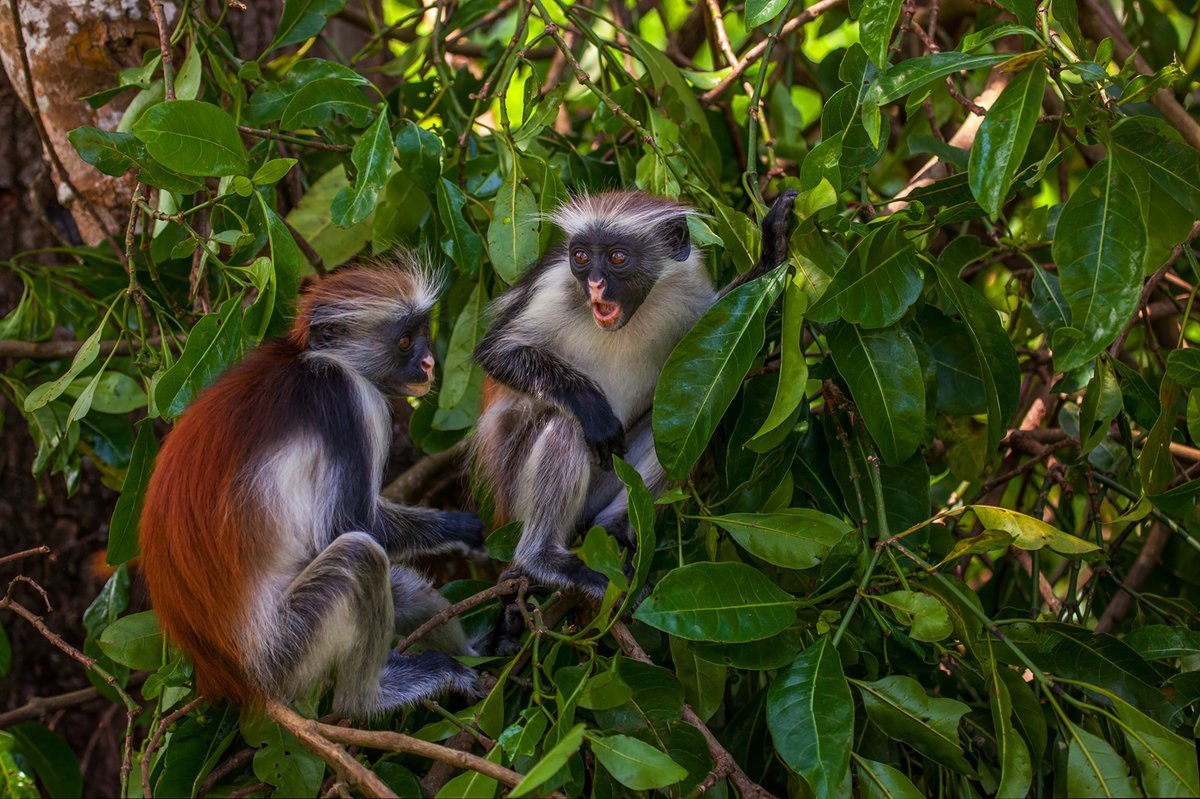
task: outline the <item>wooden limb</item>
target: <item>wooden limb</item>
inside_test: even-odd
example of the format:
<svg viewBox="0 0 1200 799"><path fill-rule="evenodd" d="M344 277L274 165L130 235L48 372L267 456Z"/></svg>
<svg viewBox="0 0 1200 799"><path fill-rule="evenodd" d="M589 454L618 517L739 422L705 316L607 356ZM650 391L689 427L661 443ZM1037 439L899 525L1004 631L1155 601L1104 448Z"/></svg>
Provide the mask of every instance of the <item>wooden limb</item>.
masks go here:
<svg viewBox="0 0 1200 799"><path fill-rule="evenodd" d="M96 688L88 687L60 694L43 697L31 697L23 705L0 714L0 728L5 728L24 721L42 719L52 713L81 705L95 700L104 698ZM138 686L148 677L148 673L139 673L130 676L126 684L126 690Z"/></svg>
<svg viewBox="0 0 1200 799"><path fill-rule="evenodd" d="M163 7L163 0L150 0L151 9L157 26L163 70L163 76L165 92L165 96L168 101L175 99L173 59L171 49L170 38L167 28Z"/></svg>
<svg viewBox="0 0 1200 799"><path fill-rule="evenodd" d="M38 554L49 554L51 551L48 546L43 545L0 557L0 565L4 565L11 562Z"/></svg>
<svg viewBox="0 0 1200 799"><path fill-rule="evenodd" d="M380 778L364 765L351 756L331 739L322 733L322 729L342 729L322 724L302 717L277 701L269 701L264 709L269 717L293 733L303 746L327 764L342 778L369 797L388 797L393 799L397 796Z"/></svg>
<svg viewBox="0 0 1200 799"><path fill-rule="evenodd" d="M1038 577L1039 593L1050 609L1056 616L1062 611L1062 601L1054 593L1053 588L1045 576L1039 569ZM1014 549L1015 556L1027 575L1032 576L1033 570L1032 556L1026 550Z"/></svg>
<svg viewBox="0 0 1200 799"><path fill-rule="evenodd" d="M524 578L511 578L451 605L438 612L403 639L394 650L401 654L430 632L455 617L494 598L515 593L528 581Z"/></svg>
<svg viewBox="0 0 1200 799"><path fill-rule="evenodd" d="M14 340L0 340L0 358L29 358L43 360L53 360L73 358L84 342L73 340L38 342L30 342ZM118 355L129 355L140 343L124 338L116 340L100 341L99 356L105 356L114 352ZM147 339L146 346L157 347L162 343L161 337L155 336Z"/></svg>
<svg viewBox="0 0 1200 799"><path fill-rule="evenodd" d="M748 777L731 755L719 742L705 724L689 705L685 703L683 707L683 719L699 730L706 740L709 752L715 764L714 773L719 780L722 772L726 775L742 799L767 798L774 795ZM618 621L610 630L625 654L636 660L649 664L654 663L641 647L625 625Z"/></svg>
<svg viewBox="0 0 1200 799"><path fill-rule="evenodd" d="M258 749L248 746L226 760L208 774L197 795L202 798L219 783L226 776L237 769L249 764L253 759Z"/></svg>
<svg viewBox="0 0 1200 799"><path fill-rule="evenodd" d="M1162 522L1154 522L1134 563L1123 582L1123 589L1111 600L1093 630L1098 633L1111 632L1124 618L1132 606L1134 599L1130 591L1136 593L1142 586L1149 575L1157 568L1172 531Z"/></svg>
<svg viewBox="0 0 1200 799"><path fill-rule="evenodd" d="M386 499L401 503L410 504L420 499L431 485L437 481L447 469L457 468L457 463L466 453L469 447L468 441L464 440L441 452L429 455L418 461L383 489L382 494Z"/></svg>
<svg viewBox="0 0 1200 799"><path fill-rule="evenodd" d="M153 753L159 748L163 736L170 727L176 722L208 700L202 696L197 696L189 702L178 708L159 720L148 742L141 759L141 770L142 796L147 799L153 796L150 784L150 775L153 758Z"/></svg>

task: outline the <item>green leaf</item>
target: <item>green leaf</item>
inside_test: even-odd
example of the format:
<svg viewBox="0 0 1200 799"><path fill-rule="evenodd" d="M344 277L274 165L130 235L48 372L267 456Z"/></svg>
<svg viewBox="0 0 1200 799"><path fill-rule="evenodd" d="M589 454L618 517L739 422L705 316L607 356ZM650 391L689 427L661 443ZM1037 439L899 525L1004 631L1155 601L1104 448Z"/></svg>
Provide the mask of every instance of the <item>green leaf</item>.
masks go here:
<svg viewBox="0 0 1200 799"><path fill-rule="evenodd" d="M243 716L241 730L243 736L248 744L257 748L253 761L254 776L259 780L276 787L278 796L315 797L319 792L325 769L324 763L302 746L293 734L265 716L254 717Z"/></svg>
<svg viewBox="0 0 1200 799"><path fill-rule="evenodd" d="M160 376L154 390L156 407L163 416L174 419L181 415L199 392L215 381L218 376L237 360L241 353L242 337L242 317L240 313L240 295L228 300L216 311L205 315L194 327L188 337L183 352L175 363Z"/></svg>
<svg viewBox="0 0 1200 799"><path fill-rule="evenodd" d="M488 251L497 274L509 285L514 284L537 258L539 242L539 225L536 199L528 187L519 181L515 175L509 175L501 185L498 191L493 215L487 233Z"/></svg>
<svg viewBox="0 0 1200 799"><path fill-rule="evenodd" d="M477 771L467 769L446 783L435 796L439 799L490 799L495 796L499 783L495 778L487 776ZM494 747L491 751L486 754L485 759L497 765L502 765L503 751L502 747ZM418 781L416 790L420 790Z"/></svg>
<svg viewBox="0 0 1200 799"><path fill-rule="evenodd" d="M867 759L854 755L855 769L863 799L924 799L922 794L902 772L887 764Z"/></svg>
<svg viewBox="0 0 1200 799"><path fill-rule="evenodd" d="M635 468L620 458L614 458L614 472L626 489L628 520L634 537L635 547L632 564L634 570L629 590L621 604L620 613L625 615L636 601L649 575L657 543L655 528L656 517L653 498L645 484L643 477Z"/></svg>
<svg viewBox="0 0 1200 799"><path fill-rule="evenodd" d="M1167 357L1167 375L1178 384L1189 389L1200 387L1200 349L1189 348L1171 350Z"/></svg>
<svg viewBox="0 0 1200 799"><path fill-rule="evenodd" d="M635 791L644 791L669 786L687 777L687 771L658 749L638 739L619 735L589 737L590 749L601 764L621 784Z"/></svg>
<svg viewBox="0 0 1200 799"><path fill-rule="evenodd" d="M1192 656L1200 653L1200 631L1162 624L1139 626L1121 639L1144 658L1151 660Z"/></svg>
<svg viewBox="0 0 1200 799"><path fill-rule="evenodd" d="M1111 136L1114 154L1122 169L1142 171L1148 175L1156 190L1180 203L1189 211L1192 217L1200 217L1200 152L1182 141L1178 133L1163 120L1146 116L1131 116L1123 119L1111 128Z"/></svg>
<svg viewBox="0 0 1200 799"><path fill-rule="evenodd" d="M173 172L152 159L145 145L131 133L103 131L89 126L83 126L68 132L68 138L82 159L107 175L120 176L132 169L138 170L138 179L150 186L181 194L190 194L200 190L203 186L202 181Z"/></svg>
<svg viewBox="0 0 1200 799"><path fill-rule="evenodd" d="M910 590L899 590L870 597L890 607L895 611L902 624L911 627L910 636L917 641L934 642L943 640L954 631L946 606L934 596Z"/></svg>
<svg viewBox="0 0 1200 799"><path fill-rule="evenodd" d="M139 424L130 459L130 463L113 514L108 537L106 561L109 565L118 565L129 561L139 553L138 528L144 498L158 449L158 443L153 431L153 424L148 420Z"/></svg>
<svg viewBox="0 0 1200 799"><path fill-rule="evenodd" d="M280 119L280 129L287 131L318 126L332 120L339 115L344 116L356 127L365 127L371 120L374 105L365 98L357 83L342 77L316 79L304 84L287 102Z"/></svg>
<svg viewBox="0 0 1200 799"><path fill-rule="evenodd" d="M839 795L841 786L848 772L854 733L854 706L839 655L829 635L818 640L799 655L788 669L776 678L769 691L767 701L767 722L776 750L787 765L804 778L816 796L822 797Z"/></svg>
<svg viewBox="0 0 1200 799"><path fill-rule="evenodd" d="M716 302L674 348L658 380L653 401L653 429L656 451L660 462L671 477L682 480L699 458L765 340L764 317L781 288L787 267L782 265L766 275L737 288Z"/></svg>
<svg viewBox="0 0 1200 799"><path fill-rule="evenodd" d="M693 563L672 570L656 585L651 595L638 607L635 618L655 628L689 640L735 643L762 639L780 632L794 622L797 602L756 569L742 563L727 562L723 563Z"/></svg>
<svg viewBox="0 0 1200 799"><path fill-rule="evenodd" d="M196 176L226 176L244 174L249 170L247 155L234 121L224 110L212 104L191 100L173 100L156 104L147 110L133 126L133 134L144 143L148 152L156 161L179 173Z"/></svg>
<svg viewBox="0 0 1200 799"><path fill-rule="evenodd" d="M971 261L977 249L978 242L968 237L961 237L946 248L936 263L938 284L962 317L981 364L981 376L987 408L988 442L989 453L997 448L1008 429L1009 422L1017 406L1020 383L1020 373L1015 350L995 311L984 297L959 279L959 271Z"/></svg>
<svg viewBox="0 0 1200 799"><path fill-rule="evenodd" d="M365 244L371 240L371 220L367 219L347 229L334 225L331 214L331 204L334 197L349 184L343 167L339 165L319 177L302 197L299 202L287 215L287 220L320 256L327 268L333 268L346 262L362 251Z"/></svg>
<svg viewBox="0 0 1200 799"><path fill-rule="evenodd" d="M1067 758L1067 795L1074 797L1131 797L1141 795L1129 775L1128 766L1109 743L1071 722L1067 722L1070 742Z"/></svg>
<svg viewBox="0 0 1200 799"><path fill-rule="evenodd" d="M876 228L851 252L817 305L818 309L837 304L843 319L867 329L885 328L899 321L920 295L922 287L921 267L916 250L897 224L883 230Z"/></svg>
<svg viewBox="0 0 1200 799"><path fill-rule="evenodd" d="M1067 556L1077 556L1096 551L1100 548L1095 544L1059 530L1037 519L1009 509L991 506L971 505L964 508L973 511L985 530L996 530L1012 535L1015 545L1022 549L1035 551L1047 546L1054 551Z"/></svg>
<svg viewBox="0 0 1200 799"><path fill-rule="evenodd" d="M671 636L670 641L670 650L676 674L683 688L688 703L703 721L707 721L723 705L727 670L723 665L698 656L695 645L684 640Z"/></svg>
<svg viewBox="0 0 1200 799"><path fill-rule="evenodd" d="M256 185L260 186L273 185L285 176L298 161L293 158L274 158L269 160L256 170L252 177L252 182Z"/></svg>
<svg viewBox="0 0 1200 799"><path fill-rule="evenodd" d="M8 732L0 732L0 788L5 796L15 799L38 799L41 795L33 777L26 773L16 761L13 754L17 744L12 734Z"/></svg>
<svg viewBox="0 0 1200 799"><path fill-rule="evenodd" d="M45 787L49 796L69 798L82 796L83 779L78 759L69 745L60 735L39 722L25 722L12 726L7 730L16 740L21 756L33 769Z"/></svg>
<svg viewBox="0 0 1200 799"><path fill-rule="evenodd" d="M352 151L351 158L357 173L353 188L344 188L335 196L331 208L331 217L334 223L340 227L347 228L364 220L374 211L379 190L387 180L389 168L393 160L393 146L390 129L388 125L386 105L380 104L378 116L357 141Z"/></svg>
<svg viewBox="0 0 1200 799"><path fill-rule="evenodd" d="M1013 57L1011 53L971 54L953 51L946 51L904 60L879 77L866 91L863 101L881 105L889 103L956 72L992 66Z"/></svg>
<svg viewBox="0 0 1200 799"><path fill-rule="evenodd" d="M467 274L474 274L483 256L483 241L463 216L463 210L466 203L466 196L459 187L445 178L441 178L437 185L437 200L439 217L446 231L441 243L442 250Z"/></svg>
<svg viewBox="0 0 1200 799"><path fill-rule="evenodd" d="M968 171L971 190L982 207L993 217L999 213L1031 140L1040 112L1046 80L1046 67L1039 59L1014 76L988 111L972 146Z"/></svg>
<svg viewBox="0 0 1200 799"><path fill-rule="evenodd" d="M427 191L433 191L440 176L442 147L441 139L434 133L408 121L396 135L397 159L401 169L407 174L412 181Z"/></svg>
<svg viewBox="0 0 1200 799"><path fill-rule="evenodd" d="M340 12L346 4L346 0L285 0L284 6L276 34L267 51L304 41L317 35L324 27L328 18Z"/></svg>
<svg viewBox="0 0 1200 799"><path fill-rule="evenodd" d="M776 635L756 641L733 644L694 643L690 646L697 656L711 663L718 664L731 668L760 671L780 669L789 665L802 647L803 640L796 628L789 628Z"/></svg>
<svg viewBox="0 0 1200 799"><path fill-rule="evenodd" d="M134 669L156 670L162 665L163 635L157 620L152 611L145 611L120 618L106 627L99 639L99 644L102 651L116 662Z"/></svg>
<svg viewBox="0 0 1200 799"><path fill-rule="evenodd" d="M487 328L486 297L481 284L477 284L460 313L451 331L438 399L439 407L449 409L455 407L466 394L472 371L479 368L472 359L473 350Z"/></svg>
<svg viewBox="0 0 1200 799"><path fill-rule="evenodd" d="M540 761L526 772L524 777L512 790L508 796L515 797L524 796L534 791L557 773L579 749L583 742L585 725L577 724L566 733L559 742L543 755Z"/></svg>
<svg viewBox="0 0 1200 799"><path fill-rule="evenodd" d="M1147 245L1146 224L1140 213L1140 200L1133 181L1117 168L1114 158L1106 158L1095 165L1069 199L1060 214L1052 247L1053 258L1057 264L1060 286L1072 314L1072 325L1055 331L1052 340L1055 368L1063 372L1079 367L1098 354L1113 341L1135 311L1141 292L1142 266Z"/></svg>
<svg viewBox="0 0 1200 799"><path fill-rule="evenodd" d="M44 407L63 394L75 378L95 361L100 351L100 341L108 318L107 313L94 332L80 345L68 370L54 380L36 387L27 394L22 407L27 414Z"/></svg>
<svg viewBox="0 0 1200 799"><path fill-rule="evenodd" d="M850 324L840 323L828 334L828 344L836 366L847 384L856 405L884 460L890 464L897 464L907 459L924 440L925 408L925 385L915 347L905 331L898 327L864 331Z"/></svg>
<svg viewBox="0 0 1200 799"><path fill-rule="evenodd" d="M760 441L791 418L804 399L808 373L808 367L803 348L803 313L807 305L807 298L800 283L793 277L787 281L784 291L781 337L781 368L775 396L771 409L766 420L748 443Z"/></svg>
<svg viewBox="0 0 1200 799"><path fill-rule="evenodd" d="M787 3L787 0L748 0L745 7L745 25L747 29L754 28L771 21L781 12Z"/></svg>
<svg viewBox="0 0 1200 799"><path fill-rule="evenodd" d="M1090 685L1089 689L1098 691L1113 703L1124 734L1138 767L1139 776L1148 796L1200 796L1200 775L1194 742L1181 737L1147 716L1137 708L1114 693Z"/></svg>
<svg viewBox="0 0 1200 799"><path fill-rule="evenodd" d="M863 0L858 15L861 43L871 60L876 66L883 68L887 66L887 57L893 31L898 21L903 3L902 0Z"/></svg>
<svg viewBox="0 0 1200 799"><path fill-rule="evenodd" d="M707 519L725 530L747 551L773 564L796 569L806 569L819 564L834 546L854 529L843 520L815 510L800 508L791 508L771 513L736 513Z"/></svg>
<svg viewBox="0 0 1200 799"><path fill-rule="evenodd" d="M1008 668L995 662L991 641L987 638L988 697L1001 770L999 785L996 791L998 799L1021 799L1028 795L1033 776L1032 766L1028 750L1012 723L1013 705L1007 685L1002 676L1003 670Z"/></svg>
<svg viewBox="0 0 1200 799"><path fill-rule="evenodd" d="M916 680L903 675L893 675L874 682L851 681L860 690L865 709L872 722L890 737L941 763L966 774L972 772L963 756L958 737L958 727L960 720L971 708L957 700L930 697Z"/></svg>

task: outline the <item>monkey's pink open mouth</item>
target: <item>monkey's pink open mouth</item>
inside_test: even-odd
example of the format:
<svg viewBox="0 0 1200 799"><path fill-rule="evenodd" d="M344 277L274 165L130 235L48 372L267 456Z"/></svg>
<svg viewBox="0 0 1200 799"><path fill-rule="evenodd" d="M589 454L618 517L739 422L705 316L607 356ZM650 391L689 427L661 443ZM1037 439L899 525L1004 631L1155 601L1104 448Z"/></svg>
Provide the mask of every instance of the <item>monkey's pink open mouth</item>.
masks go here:
<svg viewBox="0 0 1200 799"><path fill-rule="evenodd" d="M621 313L621 309L618 304L601 301L593 301L592 306L592 311L595 321L603 327L607 327L611 326L617 322Z"/></svg>

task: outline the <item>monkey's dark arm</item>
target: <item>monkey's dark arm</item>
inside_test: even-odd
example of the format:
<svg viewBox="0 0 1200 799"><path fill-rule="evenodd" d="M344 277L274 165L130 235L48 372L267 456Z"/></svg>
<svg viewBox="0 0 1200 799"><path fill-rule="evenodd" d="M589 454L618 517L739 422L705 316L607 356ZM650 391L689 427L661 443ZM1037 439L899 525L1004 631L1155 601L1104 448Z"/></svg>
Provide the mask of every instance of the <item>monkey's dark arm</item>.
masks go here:
<svg viewBox="0 0 1200 799"><path fill-rule="evenodd" d="M755 266L735 279L719 292L719 296L724 296L734 289L761 276L783 262L788 256L788 231L794 203L798 195L797 190L787 190L778 196L762 223L761 258Z"/></svg>
<svg viewBox="0 0 1200 799"><path fill-rule="evenodd" d="M598 457L602 468L611 469L612 454L622 455L625 451L624 429L604 394L592 380L552 353L530 346L504 344L498 330L494 329L481 342L475 353L475 359L489 376L508 387L555 403L566 409L580 421L586 443Z"/></svg>
<svg viewBox="0 0 1200 799"><path fill-rule="evenodd" d="M480 550L484 547L482 523L474 513L442 511L428 508L404 506L380 498L371 532L392 559L404 559L423 555Z"/></svg>

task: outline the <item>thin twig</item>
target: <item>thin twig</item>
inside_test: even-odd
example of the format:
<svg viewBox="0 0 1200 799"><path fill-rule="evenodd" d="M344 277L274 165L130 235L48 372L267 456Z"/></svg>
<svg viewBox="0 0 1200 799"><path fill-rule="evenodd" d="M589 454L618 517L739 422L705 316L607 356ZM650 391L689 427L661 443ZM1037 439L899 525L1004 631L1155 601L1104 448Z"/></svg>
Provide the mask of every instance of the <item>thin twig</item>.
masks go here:
<svg viewBox="0 0 1200 799"><path fill-rule="evenodd" d="M162 61L165 96L168 101L175 99L173 59L171 51L170 37L167 29L162 0L150 0L151 9L157 26L160 45L160 52Z"/></svg>
<svg viewBox="0 0 1200 799"><path fill-rule="evenodd" d="M0 566L1 566L13 561L40 554L49 554L51 551L49 546L41 545L36 547L7 555L0 557Z"/></svg>
<svg viewBox="0 0 1200 799"><path fill-rule="evenodd" d="M373 772L354 758L319 730L327 726L302 717L278 702L272 701L267 703L265 710L268 716L294 734L304 747L327 764L344 779L369 796L396 798L396 794ZM327 729L342 729L335 726Z"/></svg>
<svg viewBox="0 0 1200 799"><path fill-rule="evenodd" d="M73 358L84 342L72 340L41 342L30 342L15 340L0 340L0 358L29 358L43 360L53 360ZM99 345L99 356L105 356L109 354L126 355L141 347L140 342L122 339L101 341ZM155 336L147 339L145 343L147 347L156 347L162 344L161 337Z"/></svg>
<svg viewBox="0 0 1200 799"><path fill-rule="evenodd" d="M226 776L237 769L250 763L253 759L258 750L253 747L247 747L226 760L219 766L215 768L208 774L197 795L202 798Z"/></svg>
<svg viewBox="0 0 1200 799"><path fill-rule="evenodd" d="M451 619L494 598L516 593L522 585L527 583L526 578L510 578L447 607L435 614L403 639L394 650L401 654L434 629L446 623Z"/></svg>
<svg viewBox="0 0 1200 799"><path fill-rule="evenodd" d="M383 489L382 494L385 498L402 503L413 503L422 497L428 487L448 469L455 465L469 450L469 442L465 439L444 451L426 456L419 460Z"/></svg>
<svg viewBox="0 0 1200 799"><path fill-rule="evenodd" d="M150 799L152 795L150 784L150 775L153 758L153 753L157 750L166 731L177 721L208 700L202 696L197 696L189 702L160 719L153 732L142 755L141 764L141 777L143 794L144 799Z"/></svg>
<svg viewBox="0 0 1200 799"><path fill-rule="evenodd" d="M259 138L286 142L315 149L341 153L350 152L351 147L344 145L332 144L318 140L299 137L264 129L258 129L239 125L238 130L243 134Z"/></svg>

